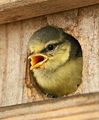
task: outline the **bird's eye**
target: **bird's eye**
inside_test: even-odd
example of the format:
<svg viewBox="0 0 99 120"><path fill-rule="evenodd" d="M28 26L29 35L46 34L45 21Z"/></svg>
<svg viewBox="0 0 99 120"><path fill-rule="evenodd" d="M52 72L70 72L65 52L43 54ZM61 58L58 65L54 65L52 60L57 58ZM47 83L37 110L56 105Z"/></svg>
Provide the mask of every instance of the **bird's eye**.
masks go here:
<svg viewBox="0 0 99 120"><path fill-rule="evenodd" d="M49 44L46 49L49 51L53 50L55 47L55 45L51 44Z"/></svg>

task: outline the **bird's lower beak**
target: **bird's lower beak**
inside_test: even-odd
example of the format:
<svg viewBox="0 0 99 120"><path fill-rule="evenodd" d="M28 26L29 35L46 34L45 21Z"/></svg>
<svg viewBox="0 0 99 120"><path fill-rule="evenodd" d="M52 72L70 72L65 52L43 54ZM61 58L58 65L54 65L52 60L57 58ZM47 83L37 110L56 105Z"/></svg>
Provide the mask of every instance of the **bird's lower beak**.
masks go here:
<svg viewBox="0 0 99 120"><path fill-rule="evenodd" d="M30 70L32 70L38 68L48 60L48 56L41 54L35 54L37 55L32 55L27 58L31 60L30 63L31 65Z"/></svg>

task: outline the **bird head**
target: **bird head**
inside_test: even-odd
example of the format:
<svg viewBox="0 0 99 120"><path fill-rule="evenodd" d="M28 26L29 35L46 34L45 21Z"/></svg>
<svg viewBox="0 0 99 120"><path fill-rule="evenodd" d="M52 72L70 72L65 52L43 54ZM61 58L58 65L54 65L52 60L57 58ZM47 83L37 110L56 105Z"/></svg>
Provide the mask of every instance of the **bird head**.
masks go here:
<svg viewBox="0 0 99 120"><path fill-rule="evenodd" d="M55 27L49 26L45 26L47 27L41 28L41 29L36 31L31 37L29 43L29 48L30 54L28 58L30 59L30 63L31 65L30 70L43 70L54 71L58 69L58 68L62 66L71 59L75 59L78 55L78 50L81 49L79 44L78 44L77 40L68 34L63 31L63 29Z"/></svg>

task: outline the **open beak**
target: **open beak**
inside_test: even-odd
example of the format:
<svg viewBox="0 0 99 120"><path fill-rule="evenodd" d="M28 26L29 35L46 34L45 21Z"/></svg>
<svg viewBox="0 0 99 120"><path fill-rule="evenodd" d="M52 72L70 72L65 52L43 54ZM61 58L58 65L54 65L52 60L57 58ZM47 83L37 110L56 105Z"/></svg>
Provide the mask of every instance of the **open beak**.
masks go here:
<svg viewBox="0 0 99 120"><path fill-rule="evenodd" d="M30 63L31 65L30 70L32 70L38 68L45 63L48 59L49 58L45 55L41 54L35 54L37 55L32 55L27 58L31 60Z"/></svg>

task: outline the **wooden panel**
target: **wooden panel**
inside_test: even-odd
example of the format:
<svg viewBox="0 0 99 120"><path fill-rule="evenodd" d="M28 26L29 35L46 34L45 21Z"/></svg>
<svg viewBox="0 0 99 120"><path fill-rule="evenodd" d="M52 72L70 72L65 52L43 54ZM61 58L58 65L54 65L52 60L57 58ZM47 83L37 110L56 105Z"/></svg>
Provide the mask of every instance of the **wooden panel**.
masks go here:
<svg viewBox="0 0 99 120"><path fill-rule="evenodd" d="M10 0L0 0L0 5L10 2Z"/></svg>
<svg viewBox="0 0 99 120"><path fill-rule="evenodd" d="M30 36L38 29L47 25L51 25L61 27L67 32L71 34L76 38L77 38L80 43L83 50L83 60L84 58L83 67L83 81L81 85L77 91L72 95L77 94L95 92L99 91L99 26L99 5L96 5L88 7L72 10L59 13L51 15L48 15L36 18L31 18L33 19L17 22L16 22L0 26L0 106L4 106L17 104L24 103L46 99L44 95L43 97L35 87L27 89L24 83L25 80L28 81L30 77L26 74L27 72L27 46ZM28 93L28 98L27 96Z"/></svg>
<svg viewBox="0 0 99 120"><path fill-rule="evenodd" d="M1 107L2 99L1 98L3 97L2 92L4 87L3 86L5 79L4 73L6 76L6 65L7 67L6 56L3 54L7 53L7 48L8 48L7 44L6 33L5 27L7 26L4 25L0 27L0 105Z"/></svg>
<svg viewBox="0 0 99 120"><path fill-rule="evenodd" d="M86 0L88 1L84 0L56 0L58 1L54 0L16 0L15 2L11 1L5 4L3 4L0 6L0 24L14 21L21 20L25 19L39 16L49 14L58 12L71 9L85 6L96 4L98 4L99 2L98 0ZM5 1L3 2L5 3Z"/></svg>
<svg viewBox="0 0 99 120"><path fill-rule="evenodd" d="M19 0L0 0L0 5L9 3L14 2Z"/></svg>
<svg viewBox="0 0 99 120"><path fill-rule="evenodd" d="M20 105L7 107L1 108L0 109L0 119L5 120L12 120L10 119L17 120L73 120L98 120L99 118L99 93L93 93L95 94L82 95L73 97L63 98L51 100L39 102L32 103L28 104L24 104Z"/></svg>
<svg viewBox="0 0 99 120"><path fill-rule="evenodd" d="M46 25L46 21L42 18L38 18L29 21L23 22L19 22L6 25L1 25L0 30L0 66L0 105L2 106L17 104L25 102L28 102L26 95L24 95L25 88L24 87L24 81L26 78L26 73L27 55L27 46L29 39L32 34L36 29L41 27L42 26ZM37 96L35 94L35 99L38 98L39 101L39 97L37 93Z"/></svg>

